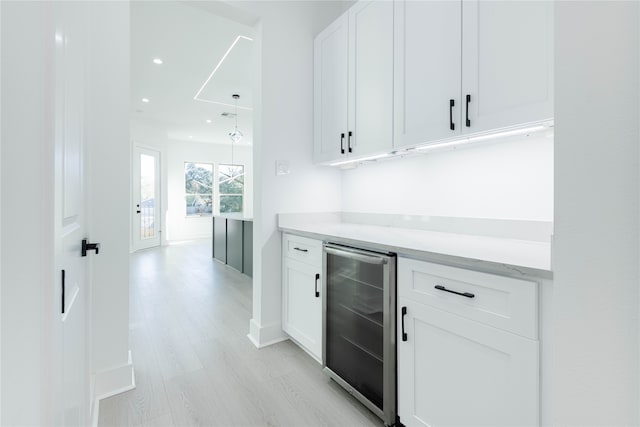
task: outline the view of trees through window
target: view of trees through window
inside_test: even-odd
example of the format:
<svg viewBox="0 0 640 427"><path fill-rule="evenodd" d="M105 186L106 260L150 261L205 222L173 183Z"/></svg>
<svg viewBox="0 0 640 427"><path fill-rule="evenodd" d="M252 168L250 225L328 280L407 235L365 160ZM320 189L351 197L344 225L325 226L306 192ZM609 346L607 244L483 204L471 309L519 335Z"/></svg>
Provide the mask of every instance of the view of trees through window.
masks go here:
<svg viewBox="0 0 640 427"><path fill-rule="evenodd" d="M185 162L185 190L186 216L196 216L211 215L213 210L213 164Z"/></svg>
<svg viewBox="0 0 640 427"><path fill-rule="evenodd" d="M244 165L224 165L220 164L218 170L220 213L226 213L243 212L244 179Z"/></svg>

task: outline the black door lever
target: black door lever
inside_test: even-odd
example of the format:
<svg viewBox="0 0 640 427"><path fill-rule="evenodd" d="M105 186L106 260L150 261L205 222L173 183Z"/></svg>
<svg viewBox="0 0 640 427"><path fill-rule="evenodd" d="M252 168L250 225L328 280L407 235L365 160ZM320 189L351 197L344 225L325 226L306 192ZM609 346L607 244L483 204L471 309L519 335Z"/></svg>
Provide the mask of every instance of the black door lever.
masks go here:
<svg viewBox="0 0 640 427"><path fill-rule="evenodd" d="M100 244L101 243L88 243L88 239L83 239L82 242L82 255L83 257L87 256L87 251L94 250L95 250L96 255L99 254Z"/></svg>

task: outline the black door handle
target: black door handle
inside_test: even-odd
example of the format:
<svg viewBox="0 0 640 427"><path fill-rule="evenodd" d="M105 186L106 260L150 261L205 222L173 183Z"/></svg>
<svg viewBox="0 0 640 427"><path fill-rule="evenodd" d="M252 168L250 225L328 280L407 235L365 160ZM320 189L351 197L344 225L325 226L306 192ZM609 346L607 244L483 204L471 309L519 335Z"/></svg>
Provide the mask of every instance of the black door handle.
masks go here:
<svg viewBox="0 0 640 427"><path fill-rule="evenodd" d="M469 105L471 101L471 96L472 95L468 94L466 96L466 127L470 127L471 125L471 123L469 117Z"/></svg>
<svg viewBox="0 0 640 427"><path fill-rule="evenodd" d="M472 293L466 292L463 292L463 293L447 289L443 286L441 285L437 285L436 284L435 289L451 293L469 298L473 298L476 296Z"/></svg>
<svg viewBox="0 0 640 427"><path fill-rule="evenodd" d="M137 204L137 208L136 213L139 213L137 214L141 213L140 206L141 205Z"/></svg>
<svg viewBox="0 0 640 427"><path fill-rule="evenodd" d="M344 154L345 152L344 146L344 142L345 134L343 133L341 133L341 154Z"/></svg>
<svg viewBox="0 0 640 427"><path fill-rule="evenodd" d="M320 295L319 291L318 290L318 281L320 278L320 274L317 273L315 276L315 297L319 297Z"/></svg>
<svg viewBox="0 0 640 427"><path fill-rule="evenodd" d="M450 99L449 105L450 113L450 130L455 130L455 125L453 121L453 108L455 104L455 103L454 99Z"/></svg>
<svg viewBox="0 0 640 427"><path fill-rule="evenodd" d="M62 284L61 289L61 313L64 314L65 312L65 296L66 290L65 292L66 282L66 275L65 270L62 270L61 273L61 279Z"/></svg>
<svg viewBox="0 0 640 427"><path fill-rule="evenodd" d="M87 252L91 250L95 251L96 255L99 254L100 244L101 243L88 243L88 239L83 239L82 242L82 255L83 257L87 256Z"/></svg>
<svg viewBox="0 0 640 427"><path fill-rule="evenodd" d="M402 316L401 319L402 337L402 341L407 341L407 334L405 331L405 317L407 313L407 307L405 306L401 308L401 312Z"/></svg>
<svg viewBox="0 0 640 427"><path fill-rule="evenodd" d="M350 131L348 133L348 150L350 154L352 151L351 139L353 135L353 133L354 132Z"/></svg>

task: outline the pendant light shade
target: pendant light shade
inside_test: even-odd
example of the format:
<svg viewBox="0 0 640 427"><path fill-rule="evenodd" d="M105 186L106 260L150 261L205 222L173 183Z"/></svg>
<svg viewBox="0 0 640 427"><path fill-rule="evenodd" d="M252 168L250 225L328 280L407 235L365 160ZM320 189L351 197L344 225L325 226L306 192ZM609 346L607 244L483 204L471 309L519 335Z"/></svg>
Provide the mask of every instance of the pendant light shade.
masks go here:
<svg viewBox="0 0 640 427"><path fill-rule="evenodd" d="M235 127L233 131L229 133L229 136L232 142L232 144L235 143L239 142L243 136L242 132L238 129L237 122L237 108L238 100L240 96L237 94L235 94L231 96L234 98L235 102Z"/></svg>

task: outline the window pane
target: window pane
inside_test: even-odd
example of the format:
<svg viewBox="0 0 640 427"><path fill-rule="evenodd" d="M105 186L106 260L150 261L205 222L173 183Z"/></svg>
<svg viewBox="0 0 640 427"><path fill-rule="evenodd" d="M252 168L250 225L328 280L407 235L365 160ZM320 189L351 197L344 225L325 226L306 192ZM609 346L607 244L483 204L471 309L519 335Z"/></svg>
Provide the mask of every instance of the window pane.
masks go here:
<svg viewBox="0 0 640 427"><path fill-rule="evenodd" d="M242 212L243 196L241 195L220 195L220 212L223 213Z"/></svg>
<svg viewBox="0 0 640 427"><path fill-rule="evenodd" d="M187 216L191 216L210 215L213 210L213 199L212 195L213 191L212 185L213 179L213 165L200 163L185 163L185 194L186 212Z"/></svg>
<svg viewBox="0 0 640 427"><path fill-rule="evenodd" d="M147 154L140 154L140 192L141 198L139 207L140 215L140 239L143 240L156 237L155 226L155 178L156 174L155 167L155 157Z"/></svg>
<svg viewBox="0 0 640 427"><path fill-rule="evenodd" d="M218 173L219 172L218 180L220 197L220 213L237 212L242 212L244 185L244 165L219 165Z"/></svg>

